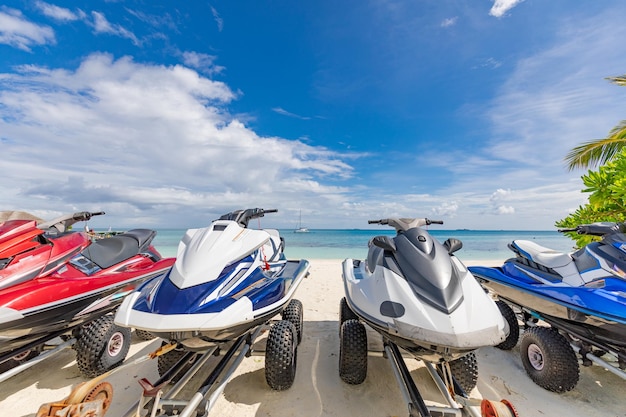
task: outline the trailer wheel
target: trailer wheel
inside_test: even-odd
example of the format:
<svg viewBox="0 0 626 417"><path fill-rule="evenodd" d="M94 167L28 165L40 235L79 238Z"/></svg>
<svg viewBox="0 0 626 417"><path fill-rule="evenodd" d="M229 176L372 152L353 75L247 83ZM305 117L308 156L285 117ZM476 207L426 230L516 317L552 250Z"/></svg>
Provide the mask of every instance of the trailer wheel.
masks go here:
<svg viewBox="0 0 626 417"><path fill-rule="evenodd" d="M297 360L297 331L292 322L285 320L281 320L271 326L267 341L265 356L265 377L268 384L272 389L280 391L285 390L290 388L295 380Z"/></svg>
<svg viewBox="0 0 626 417"><path fill-rule="evenodd" d="M520 354L525 370L534 382L545 389L555 392L564 392L569 391L575 387L579 378L579 367L577 358L573 350L565 338L555 330L551 328L538 326L527 329L522 336L520 344Z"/></svg>
<svg viewBox="0 0 626 417"><path fill-rule="evenodd" d="M357 315L353 312L347 303L346 297L342 297L340 301L339 325L340 329L344 322L348 320L353 320L351 319L357 320L359 319Z"/></svg>
<svg viewBox="0 0 626 417"><path fill-rule="evenodd" d="M285 308L282 313L282 319L289 321L293 324L296 330L297 334L297 342L298 346L301 343L303 335L303 327L304 323L303 316L303 307L302 302L296 299L292 299Z"/></svg>
<svg viewBox="0 0 626 417"><path fill-rule="evenodd" d="M448 362L452 375L464 392L469 395L469 394L476 386L478 378L478 364L475 352L473 351L453 361Z"/></svg>
<svg viewBox="0 0 626 417"><path fill-rule="evenodd" d="M24 363L25 363L39 355L43 349L43 344L32 349L26 351L14 356L0 364L0 373L5 372Z"/></svg>
<svg viewBox="0 0 626 417"><path fill-rule="evenodd" d="M341 379L348 384L357 385L363 383L367 375L367 336L365 326L357 320L350 319L341 324L340 337L339 372Z"/></svg>
<svg viewBox="0 0 626 417"><path fill-rule="evenodd" d="M513 349L516 345L519 338L519 325L516 314L509 305L505 302L501 300L497 300L496 303L503 317L507 323L509 328L509 333L503 342L502 342L494 347L504 350L509 350Z"/></svg>
<svg viewBox="0 0 626 417"><path fill-rule="evenodd" d="M146 341L154 339L155 337L151 332L144 330L139 329L135 329L134 331L136 336L140 339Z"/></svg>
<svg viewBox="0 0 626 417"><path fill-rule="evenodd" d="M74 347L76 351L77 363L79 369L82 374L87 377L95 377L121 364L125 358L130 347L131 333L130 329L118 326L114 323L112 315L107 315L97 319L86 325L81 330L80 335Z"/></svg>

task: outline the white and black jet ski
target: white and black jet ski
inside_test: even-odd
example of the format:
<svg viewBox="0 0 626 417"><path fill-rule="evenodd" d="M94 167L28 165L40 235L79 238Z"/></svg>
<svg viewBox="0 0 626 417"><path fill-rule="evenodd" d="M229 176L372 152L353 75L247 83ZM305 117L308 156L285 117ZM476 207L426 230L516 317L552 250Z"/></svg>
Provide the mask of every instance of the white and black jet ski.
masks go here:
<svg viewBox="0 0 626 417"><path fill-rule="evenodd" d="M382 336L385 351L393 366L395 375L408 402L410 416L430 416L432 409L426 406L409 373L399 349L403 349L426 364L436 382L441 386L442 393L451 392L460 394L456 398L448 397L451 409L470 411L467 395L477 383L478 370L474 351L480 347L496 345L504 341L508 333L508 325L497 306L464 265L453 253L462 247L461 240L449 239L442 244L432 237L422 226L444 222L420 218L390 218L370 221L368 223L392 226L397 232L395 236L377 236L370 240L367 260L346 259L342 266L345 295L340 304L340 348L339 369L340 377L348 384L360 384L366 379L368 350L366 324ZM493 402L485 400L480 405L488 415L490 408L502 408L500 415L516 415L513 407L506 402ZM456 401L463 401L465 408Z"/></svg>

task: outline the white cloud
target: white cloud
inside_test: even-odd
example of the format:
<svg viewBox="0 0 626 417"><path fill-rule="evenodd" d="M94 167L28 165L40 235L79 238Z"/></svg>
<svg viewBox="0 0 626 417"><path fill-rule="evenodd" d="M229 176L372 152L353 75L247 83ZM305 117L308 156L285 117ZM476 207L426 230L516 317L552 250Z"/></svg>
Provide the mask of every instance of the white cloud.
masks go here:
<svg viewBox="0 0 626 417"><path fill-rule="evenodd" d="M452 218L456 216L459 207L456 202L444 202L437 207L434 207L432 211L435 215L440 216L444 216Z"/></svg>
<svg viewBox="0 0 626 417"><path fill-rule="evenodd" d="M212 6L211 7L211 11L216 22L218 27L218 30L221 32L223 29L223 20L216 9Z"/></svg>
<svg viewBox="0 0 626 417"><path fill-rule="evenodd" d="M0 44L6 44L19 49L30 52L32 46L36 45L55 44L56 42L54 31L48 26L36 24L26 19L20 11L4 7L0 11Z"/></svg>
<svg viewBox="0 0 626 417"><path fill-rule="evenodd" d="M449 18L444 19L441 24L441 27L450 27L455 25L458 19L458 18L456 15L455 17Z"/></svg>
<svg viewBox="0 0 626 417"><path fill-rule="evenodd" d="M513 214L515 213L515 209L513 208L515 207L502 205L497 207L495 213L499 215L508 215Z"/></svg>
<svg viewBox="0 0 626 417"><path fill-rule="evenodd" d="M497 215L515 214L515 208L512 206L503 204L504 201L507 201L515 198L511 190L509 189L498 189L490 196L489 200L492 206L492 212Z"/></svg>
<svg viewBox="0 0 626 417"><path fill-rule="evenodd" d="M4 156L0 171L3 181L3 204L28 211L45 207L59 212L104 209L115 224L122 226L136 216L166 224L165 218L182 225L199 224L193 219L211 212L216 214L247 205L263 207L323 207L343 202L347 189L323 183L326 178L339 179L352 176L352 168L344 162L342 156L326 149L276 137L262 137L231 116L225 107L237 96L224 84L204 77L188 67L139 64L127 57L115 60L108 54L92 54L75 70L22 67L16 74L0 74L0 129ZM24 207L20 201L30 201L31 207Z"/></svg>
<svg viewBox="0 0 626 417"><path fill-rule="evenodd" d="M303 120L310 120L311 118L312 117L303 116L290 112L280 107L276 107L271 110L279 114L286 116Z"/></svg>
<svg viewBox="0 0 626 417"><path fill-rule="evenodd" d="M38 9L45 15L59 21L65 22L78 20L86 17L85 13L80 10L76 12L72 12L71 10L47 3L38 0L35 4Z"/></svg>
<svg viewBox="0 0 626 417"><path fill-rule="evenodd" d="M155 28L166 28L174 31L178 31L176 23L173 17L169 13L149 14L137 9L131 9L127 7L125 10L140 21L146 23L151 26ZM158 36L166 37L166 35L162 34Z"/></svg>
<svg viewBox="0 0 626 417"><path fill-rule="evenodd" d="M508 11L524 0L495 0L493 5L490 10L489 15L496 17L501 17Z"/></svg>
<svg viewBox="0 0 626 417"><path fill-rule="evenodd" d="M505 190L503 189L499 189L491 195L490 200L490 201L494 202L495 201L499 201L503 199L505 199L511 195L511 190L509 189Z"/></svg>
<svg viewBox="0 0 626 417"><path fill-rule="evenodd" d="M223 71L225 67L215 65L216 56L205 54L192 51L186 51L182 52L183 62L185 65L196 69L206 74L210 75L219 73Z"/></svg>
<svg viewBox="0 0 626 417"><path fill-rule="evenodd" d="M120 25L110 23L106 18L104 14L96 11L92 11L93 22L93 26L95 34L104 33L114 35L129 39L136 45L140 45L140 43L136 36L130 31Z"/></svg>
<svg viewBox="0 0 626 417"><path fill-rule="evenodd" d="M484 59L477 65L472 68L474 69L481 68L485 68L496 69L502 66L502 62L492 57L491 57Z"/></svg>

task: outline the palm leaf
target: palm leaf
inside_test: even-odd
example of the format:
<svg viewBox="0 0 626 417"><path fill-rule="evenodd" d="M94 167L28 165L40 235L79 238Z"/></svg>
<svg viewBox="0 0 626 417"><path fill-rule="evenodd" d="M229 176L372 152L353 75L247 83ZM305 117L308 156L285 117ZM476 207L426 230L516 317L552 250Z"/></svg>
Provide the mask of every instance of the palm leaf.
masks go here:
<svg viewBox="0 0 626 417"><path fill-rule="evenodd" d="M586 142L572 149L564 159L567 164L570 171L579 168L583 168L594 167L605 163L613 158L626 144L626 120L625 120L611 130L608 137L601 139L597 139ZM624 80L626 86L626 77L624 79Z"/></svg>
<svg viewBox="0 0 626 417"><path fill-rule="evenodd" d="M626 86L626 75L622 75L622 76L611 77L607 77L606 79L618 85L622 86Z"/></svg>

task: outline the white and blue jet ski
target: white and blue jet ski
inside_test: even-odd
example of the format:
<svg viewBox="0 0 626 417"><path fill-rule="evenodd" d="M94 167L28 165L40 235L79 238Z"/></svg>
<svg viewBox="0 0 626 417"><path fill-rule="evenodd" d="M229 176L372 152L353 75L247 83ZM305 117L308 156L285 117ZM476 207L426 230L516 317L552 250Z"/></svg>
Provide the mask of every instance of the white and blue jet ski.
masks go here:
<svg viewBox="0 0 626 417"><path fill-rule="evenodd" d="M368 349L366 324L382 336L385 354L390 361L396 377L409 407L409 416L452 415L466 411L470 413L473 409L467 395L476 385L478 374L475 350L481 347L496 345L504 341L508 333L508 325L495 303L459 259L452 254L463 246L460 240L450 238L442 244L430 235L424 226L444 222L422 218L389 218L369 221L369 223L392 226L397 231L395 236L382 235L370 239L367 260L345 259L342 266L345 295L340 304L340 343L339 374L343 381L350 384L360 384L366 379ZM450 407L445 410L446 414L437 414L443 411L426 406L410 374L399 349L403 349L425 364L442 392L456 393L455 399L446 395ZM514 409L508 402L495 402L484 400L480 405L484 415L516 416ZM500 414L488 414L489 410L500 408Z"/></svg>
<svg viewBox="0 0 626 417"><path fill-rule="evenodd" d="M266 378L270 387L281 390L289 387L295 376L296 346L302 337L302 303L292 298L303 278L308 274L309 262L305 260L287 260L283 252L284 242L276 229L248 229L248 221L278 210L256 208L234 211L222 216L207 227L187 230L178 247L176 261L168 272L148 282L126 298L118 310L115 319L116 324L146 331L171 343L177 343L178 349L167 354L179 359L186 352L205 352L249 337L252 331L270 323L271 319L281 313L282 317L268 337L268 346L273 343L272 335L278 333L276 338L293 342L285 353L292 359L280 369L268 370L268 359L266 351ZM162 375L173 362L159 356L159 371Z"/></svg>

